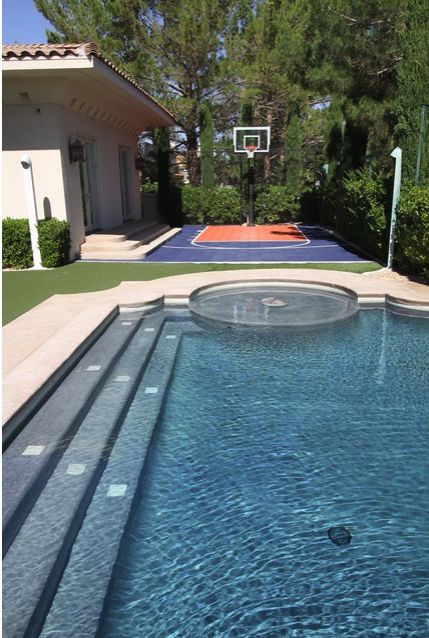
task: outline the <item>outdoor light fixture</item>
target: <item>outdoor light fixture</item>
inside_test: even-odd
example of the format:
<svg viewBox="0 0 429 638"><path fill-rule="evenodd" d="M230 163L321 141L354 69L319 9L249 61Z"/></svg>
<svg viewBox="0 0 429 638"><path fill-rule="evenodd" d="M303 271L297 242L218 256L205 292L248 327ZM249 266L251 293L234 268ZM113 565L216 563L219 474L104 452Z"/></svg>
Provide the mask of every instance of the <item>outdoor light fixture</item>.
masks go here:
<svg viewBox="0 0 429 638"><path fill-rule="evenodd" d="M69 154L71 163L76 162L84 162L84 146L80 140L76 139L75 141L69 141Z"/></svg>

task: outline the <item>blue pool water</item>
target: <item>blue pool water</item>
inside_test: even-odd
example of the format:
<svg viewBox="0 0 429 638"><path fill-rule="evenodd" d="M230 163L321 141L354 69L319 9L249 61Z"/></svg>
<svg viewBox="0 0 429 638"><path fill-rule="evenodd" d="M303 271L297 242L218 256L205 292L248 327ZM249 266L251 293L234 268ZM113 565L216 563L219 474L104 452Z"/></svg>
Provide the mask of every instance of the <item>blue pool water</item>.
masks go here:
<svg viewBox="0 0 429 638"><path fill-rule="evenodd" d="M295 332L226 328L183 334L169 391L151 444L131 516L124 535L98 635L104 638L243 638L252 637L277 638L428 638L429 561L428 390L429 333L427 320L398 316L379 310L365 310L346 322L316 330ZM343 526L352 534L349 545L337 546L328 536L329 528ZM139 426L144 388L140 386L130 410Z"/></svg>

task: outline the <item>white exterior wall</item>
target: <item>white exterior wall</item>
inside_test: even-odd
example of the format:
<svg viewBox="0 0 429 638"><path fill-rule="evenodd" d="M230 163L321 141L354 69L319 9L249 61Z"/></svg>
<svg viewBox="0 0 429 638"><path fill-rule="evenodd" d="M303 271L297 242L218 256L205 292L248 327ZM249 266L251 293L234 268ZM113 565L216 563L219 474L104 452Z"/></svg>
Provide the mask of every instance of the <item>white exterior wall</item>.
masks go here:
<svg viewBox="0 0 429 638"><path fill-rule="evenodd" d="M38 113L36 105L3 105L3 162L2 217L22 218L27 216L27 208L25 196L23 170L20 162L23 154L28 153L32 159L37 211L40 219L49 216L49 207L53 217L65 220L67 215L64 191L59 140L58 111L59 107L45 104Z"/></svg>
<svg viewBox="0 0 429 638"><path fill-rule="evenodd" d="M95 143L96 159L96 181L100 229L108 229L123 224L119 164L119 147L129 149L129 170L128 179L130 202L130 213L132 219L141 219L141 205L138 173L134 167L137 141L135 135L127 133L120 129L62 107L60 119L60 144L65 193L69 218L74 220L74 241L80 245L84 240L84 232L79 171L78 162L70 163L69 158L69 138L87 139Z"/></svg>
<svg viewBox="0 0 429 638"><path fill-rule="evenodd" d="M99 210L99 228L106 229L122 224L122 211L118 148L127 148L129 152L129 169L128 176L130 215L133 219L141 218L141 207L138 174L134 167L137 140L135 135L58 105L44 104L3 105L3 200L2 216L18 218L27 216L23 176L20 161L23 154L28 153L32 159L36 201L39 219L50 216L71 222L72 247L70 256L75 257L85 236L83 220L79 166L77 162L71 164L69 160L69 141L71 137L87 138L95 142L96 154L96 176Z"/></svg>

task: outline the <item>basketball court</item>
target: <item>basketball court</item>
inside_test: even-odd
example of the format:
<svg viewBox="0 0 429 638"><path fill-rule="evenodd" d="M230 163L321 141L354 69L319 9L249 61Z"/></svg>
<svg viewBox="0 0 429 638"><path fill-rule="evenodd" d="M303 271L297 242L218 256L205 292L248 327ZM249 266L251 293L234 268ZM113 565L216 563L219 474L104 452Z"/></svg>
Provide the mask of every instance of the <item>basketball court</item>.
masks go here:
<svg viewBox="0 0 429 638"><path fill-rule="evenodd" d="M341 241L328 231L318 226L295 224L278 224L274 225L248 226L229 225L225 226L184 226L179 234L144 258L144 262L175 263L317 263L358 263L370 261L367 257L359 253L355 249Z"/></svg>

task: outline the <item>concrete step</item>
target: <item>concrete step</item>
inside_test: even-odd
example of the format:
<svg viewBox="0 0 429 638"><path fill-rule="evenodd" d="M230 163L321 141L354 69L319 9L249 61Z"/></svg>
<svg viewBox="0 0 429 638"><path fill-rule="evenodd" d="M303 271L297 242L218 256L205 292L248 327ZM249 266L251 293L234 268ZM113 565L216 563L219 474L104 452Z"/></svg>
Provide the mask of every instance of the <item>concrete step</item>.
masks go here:
<svg viewBox="0 0 429 638"><path fill-rule="evenodd" d="M37 637L67 562L71 547L81 526L86 511L107 462L112 444L140 381L157 341L165 316L161 315L148 316L131 339L125 352L113 369L67 448L62 455L33 508L27 517L3 561L3 596L5 615L3 622L3 632L10 638Z"/></svg>
<svg viewBox="0 0 429 638"><path fill-rule="evenodd" d="M108 243L113 242L113 243L125 241L130 238L136 233L151 232L155 227L159 226L158 222L145 222L142 220L133 220L135 221L130 221L120 226L105 230L97 231L86 236L85 243Z"/></svg>
<svg viewBox="0 0 429 638"><path fill-rule="evenodd" d="M81 260L86 261L139 261L143 259L145 255L149 254L157 248L165 243L182 230L179 228L174 228L162 233L148 243L142 243L136 248L132 250L121 250L117 249L113 250L92 250L92 246L86 250L81 252Z"/></svg>
<svg viewBox="0 0 429 638"><path fill-rule="evenodd" d="M89 252L96 252L94 253L103 252L128 252L133 250L137 248L142 245L143 241L133 240L129 240L125 239L120 241L102 242L101 241L86 243L82 244L80 248L81 254L86 254Z"/></svg>

